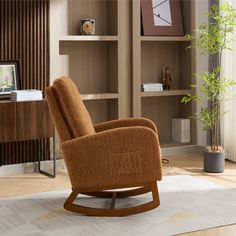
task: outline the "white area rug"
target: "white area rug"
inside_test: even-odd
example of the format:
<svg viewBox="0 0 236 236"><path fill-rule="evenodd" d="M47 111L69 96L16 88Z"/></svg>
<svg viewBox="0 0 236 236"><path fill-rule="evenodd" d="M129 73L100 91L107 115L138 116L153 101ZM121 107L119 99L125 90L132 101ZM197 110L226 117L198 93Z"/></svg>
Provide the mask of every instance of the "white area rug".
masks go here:
<svg viewBox="0 0 236 236"><path fill-rule="evenodd" d="M195 177L189 176L171 176L164 177L163 181L158 183L159 188L161 203L160 207L154 210L136 215L121 218L89 217L69 212L63 209L63 204L70 191L52 192L9 198L0 198L0 236L6 235L8 236L15 235L30 235L35 236L48 235L57 236L64 235L95 236L100 235L105 236L136 235L154 236L171 235L225 225L236 223L236 189L229 189ZM126 199L119 202L118 206L125 206L139 203L149 200L150 195L146 194L139 197ZM89 197L85 197L79 202L85 204L91 204L91 201L98 205L110 205L110 200L104 200L92 199Z"/></svg>

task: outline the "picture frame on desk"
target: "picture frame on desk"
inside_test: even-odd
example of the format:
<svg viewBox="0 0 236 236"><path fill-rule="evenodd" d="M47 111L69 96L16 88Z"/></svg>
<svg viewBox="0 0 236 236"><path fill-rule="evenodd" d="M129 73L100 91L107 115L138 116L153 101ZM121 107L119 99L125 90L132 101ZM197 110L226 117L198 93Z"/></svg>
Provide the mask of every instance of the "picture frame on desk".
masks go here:
<svg viewBox="0 0 236 236"><path fill-rule="evenodd" d="M19 61L17 60L0 60L0 99L3 98L10 98L11 92L11 91L16 90L18 89L19 85L20 78L19 67Z"/></svg>
<svg viewBox="0 0 236 236"><path fill-rule="evenodd" d="M141 9L142 21L143 35L146 36L184 36L183 28L182 15L181 9L180 0L141 0Z"/></svg>

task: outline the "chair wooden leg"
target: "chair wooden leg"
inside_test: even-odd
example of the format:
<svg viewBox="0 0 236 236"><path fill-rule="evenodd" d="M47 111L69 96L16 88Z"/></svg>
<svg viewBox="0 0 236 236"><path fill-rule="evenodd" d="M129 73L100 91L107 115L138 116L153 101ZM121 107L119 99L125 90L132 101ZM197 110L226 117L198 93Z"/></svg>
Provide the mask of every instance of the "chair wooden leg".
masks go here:
<svg viewBox="0 0 236 236"><path fill-rule="evenodd" d="M143 212L153 209L159 206L160 203L159 198L158 190L156 182L152 182L148 187L150 190L151 188L153 200L147 203L132 207L127 208L111 209L92 208L90 207L81 206L73 203L79 193L79 190L73 190L72 192L66 201L64 205L64 209L74 212L81 213L86 215L97 216L123 216L140 213Z"/></svg>

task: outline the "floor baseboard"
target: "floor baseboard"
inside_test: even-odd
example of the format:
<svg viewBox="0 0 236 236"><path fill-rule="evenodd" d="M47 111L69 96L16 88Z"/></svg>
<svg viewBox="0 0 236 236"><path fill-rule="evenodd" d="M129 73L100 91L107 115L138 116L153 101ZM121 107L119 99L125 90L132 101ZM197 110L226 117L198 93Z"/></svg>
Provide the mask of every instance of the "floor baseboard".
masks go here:
<svg viewBox="0 0 236 236"><path fill-rule="evenodd" d="M202 155L204 151L205 147L204 146L194 145L190 145L186 146L182 146L174 147L162 148L162 155L165 156L182 155L193 154L197 154Z"/></svg>

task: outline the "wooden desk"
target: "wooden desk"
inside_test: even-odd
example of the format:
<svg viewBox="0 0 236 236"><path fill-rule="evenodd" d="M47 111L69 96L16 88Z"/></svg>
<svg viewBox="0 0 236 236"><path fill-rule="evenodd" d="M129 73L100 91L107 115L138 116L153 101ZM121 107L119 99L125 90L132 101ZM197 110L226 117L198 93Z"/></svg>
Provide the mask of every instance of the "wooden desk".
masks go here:
<svg viewBox="0 0 236 236"><path fill-rule="evenodd" d="M37 101L33 101L15 102L8 100L0 100L0 142L11 142L31 140L38 140L53 137L53 173L52 175L45 172L40 169L40 148L36 147L36 152L38 163L38 169L40 173L48 175L50 177L55 177L55 143L54 130L53 125L48 107L46 100Z"/></svg>

